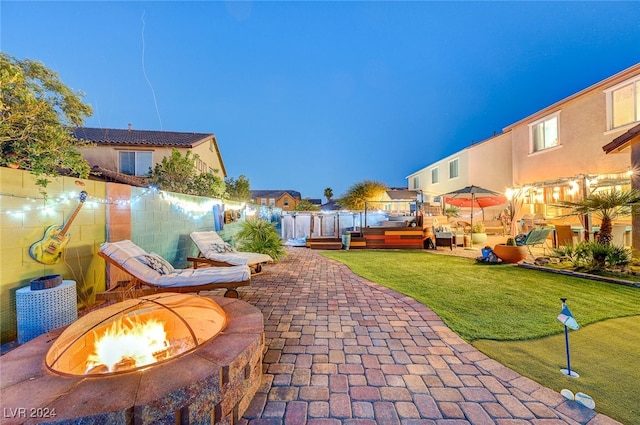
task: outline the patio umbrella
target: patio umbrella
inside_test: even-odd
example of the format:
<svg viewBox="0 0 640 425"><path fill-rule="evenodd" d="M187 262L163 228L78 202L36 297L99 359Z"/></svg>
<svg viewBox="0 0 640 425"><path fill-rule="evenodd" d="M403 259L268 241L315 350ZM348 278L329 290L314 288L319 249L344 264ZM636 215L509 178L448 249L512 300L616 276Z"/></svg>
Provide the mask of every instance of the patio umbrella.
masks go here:
<svg viewBox="0 0 640 425"><path fill-rule="evenodd" d="M473 212L474 208L478 208L483 209L487 207L501 205L507 202L506 198L498 193L478 186L473 185L445 194L450 196L445 198L445 203L459 207L466 207L471 208L471 235L473 235ZM470 242L470 247L472 247L472 242Z"/></svg>

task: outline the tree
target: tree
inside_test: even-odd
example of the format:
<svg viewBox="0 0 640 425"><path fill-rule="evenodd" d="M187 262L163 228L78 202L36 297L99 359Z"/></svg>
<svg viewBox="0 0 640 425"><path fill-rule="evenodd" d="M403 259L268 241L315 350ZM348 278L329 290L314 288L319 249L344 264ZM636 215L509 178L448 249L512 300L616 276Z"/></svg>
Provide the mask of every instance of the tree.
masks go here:
<svg viewBox="0 0 640 425"><path fill-rule="evenodd" d="M309 198L303 198L294 209L296 211L319 211L320 207L312 203Z"/></svg>
<svg viewBox="0 0 640 425"><path fill-rule="evenodd" d="M245 175L240 175L237 180L232 177L230 177L225 180L227 192L229 199L240 202L249 202L252 198L250 187L250 183Z"/></svg>
<svg viewBox="0 0 640 425"><path fill-rule="evenodd" d="M71 129L82 126L85 118L91 116L93 112L91 106L82 102L83 92L75 93L61 82L57 73L45 67L42 63L26 59L20 60L0 51L0 165L28 170L37 177L36 183L43 188L50 182L50 178L58 176L64 171L87 179L90 169L89 164L75 148L86 146L86 142L77 139L72 136Z"/></svg>
<svg viewBox="0 0 640 425"><path fill-rule="evenodd" d="M340 207L353 210L363 210L365 207L365 202L380 201L384 193L388 190L387 186L380 182L376 181L365 180L365 181L353 184L342 197L336 201Z"/></svg>
<svg viewBox="0 0 640 425"><path fill-rule="evenodd" d="M609 245L612 238L612 221L617 218L631 215L631 207L636 204L640 203L640 191L634 189L626 190L618 190L614 188L610 190L595 192L578 201L562 201L556 206L573 209L567 216L583 215L592 214L601 219L600 229L598 235L598 242L603 245Z"/></svg>
<svg viewBox="0 0 640 425"><path fill-rule="evenodd" d="M324 189L324 196L327 200L327 202L330 202L333 196L333 190L329 187L328 187Z"/></svg>
<svg viewBox="0 0 640 425"><path fill-rule="evenodd" d="M187 194L217 198L221 198L226 196L226 187L223 179L212 174L206 173L197 173L193 163L200 157L196 154L192 155L189 149L183 157L177 149L173 148L170 157L163 158L161 162L156 164L152 172L149 180L151 184L156 185L162 190Z"/></svg>

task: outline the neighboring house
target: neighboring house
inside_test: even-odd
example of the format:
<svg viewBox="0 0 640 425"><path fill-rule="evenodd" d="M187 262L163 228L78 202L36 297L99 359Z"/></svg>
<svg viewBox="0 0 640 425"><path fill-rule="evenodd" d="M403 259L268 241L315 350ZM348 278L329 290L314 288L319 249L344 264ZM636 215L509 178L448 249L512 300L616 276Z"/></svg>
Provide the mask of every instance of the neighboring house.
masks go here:
<svg viewBox="0 0 640 425"><path fill-rule="evenodd" d="M606 155L602 147L640 122L640 63L541 110L503 129L503 133L451 155L408 176L408 189L421 189L427 195L443 194L472 184L500 192L507 188L518 189L522 206L516 219L526 214L541 214L548 218L558 217L564 212L553 206L559 201L577 199L592 191L630 184L630 159L628 155ZM457 176L455 165L457 160Z"/></svg>
<svg viewBox="0 0 640 425"><path fill-rule="evenodd" d="M211 173L224 179L226 172L214 134L181 132L134 130L130 127L127 129L85 128L77 128L73 133L76 138L91 142L95 146L88 148L79 149L91 166L94 172L100 172L104 178L125 183L131 183L149 175L151 169L164 158L170 156L173 148L177 149L184 156L189 149L193 155L198 155L198 159L194 161L194 166L199 173Z"/></svg>
<svg viewBox="0 0 640 425"><path fill-rule="evenodd" d="M510 134L499 134L454 153L407 176L409 189L423 192L424 205L441 205L445 194L470 185L478 186L501 193L512 185L512 151Z"/></svg>
<svg viewBox="0 0 640 425"><path fill-rule="evenodd" d="M322 199L318 198L309 198L308 200L312 205L320 207L322 204Z"/></svg>
<svg viewBox="0 0 640 425"><path fill-rule="evenodd" d="M300 192L291 190L251 190L252 202L258 205L276 208L279 208L285 211L290 211L294 210L302 198Z"/></svg>
<svg viewBox="0 0 640 425"><path fill-rule="evenodd" d="M324 211L337 211L343 209L337 204L336 200L330 199L332 200L329 200L325 203L321 205L321 210Z"/></svg>

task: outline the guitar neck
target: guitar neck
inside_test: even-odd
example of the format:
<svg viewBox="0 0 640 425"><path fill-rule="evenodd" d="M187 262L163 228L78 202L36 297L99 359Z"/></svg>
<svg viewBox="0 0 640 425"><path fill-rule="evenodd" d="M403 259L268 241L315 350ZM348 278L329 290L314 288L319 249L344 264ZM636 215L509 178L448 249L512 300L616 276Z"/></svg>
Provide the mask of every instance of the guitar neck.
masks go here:
<svg viewBox="0 0 640 425"><path fill-rule="evenodd" d="M86 199L87 194L83 191L80 196L80 203L67 221L63 228L61 229L59 233L59 237L64 237L68 231L73 221L81 209Z"/></svg>

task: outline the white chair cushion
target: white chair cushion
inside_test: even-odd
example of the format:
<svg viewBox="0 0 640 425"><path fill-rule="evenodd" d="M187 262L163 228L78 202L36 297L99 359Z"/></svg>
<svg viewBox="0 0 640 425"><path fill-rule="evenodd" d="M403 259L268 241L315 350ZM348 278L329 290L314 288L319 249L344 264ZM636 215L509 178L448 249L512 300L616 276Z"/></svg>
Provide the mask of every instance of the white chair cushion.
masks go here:
<svg viewBox="0 0 640 425"><path fill-rule="evenodd" d="M192 286L210 283L244 282L250 279L251 271L247 265L243 265L231 267L220 267L196 269L175 269L169 264L172 270L163 274L148 265L149 258L153 256L142 249L129 240L115 242L101 244L100 251L122 266L128 272L133 276L152 285L166 287ZM156 253L155 261L159 258L164 262L169 263Z"/></svg>

